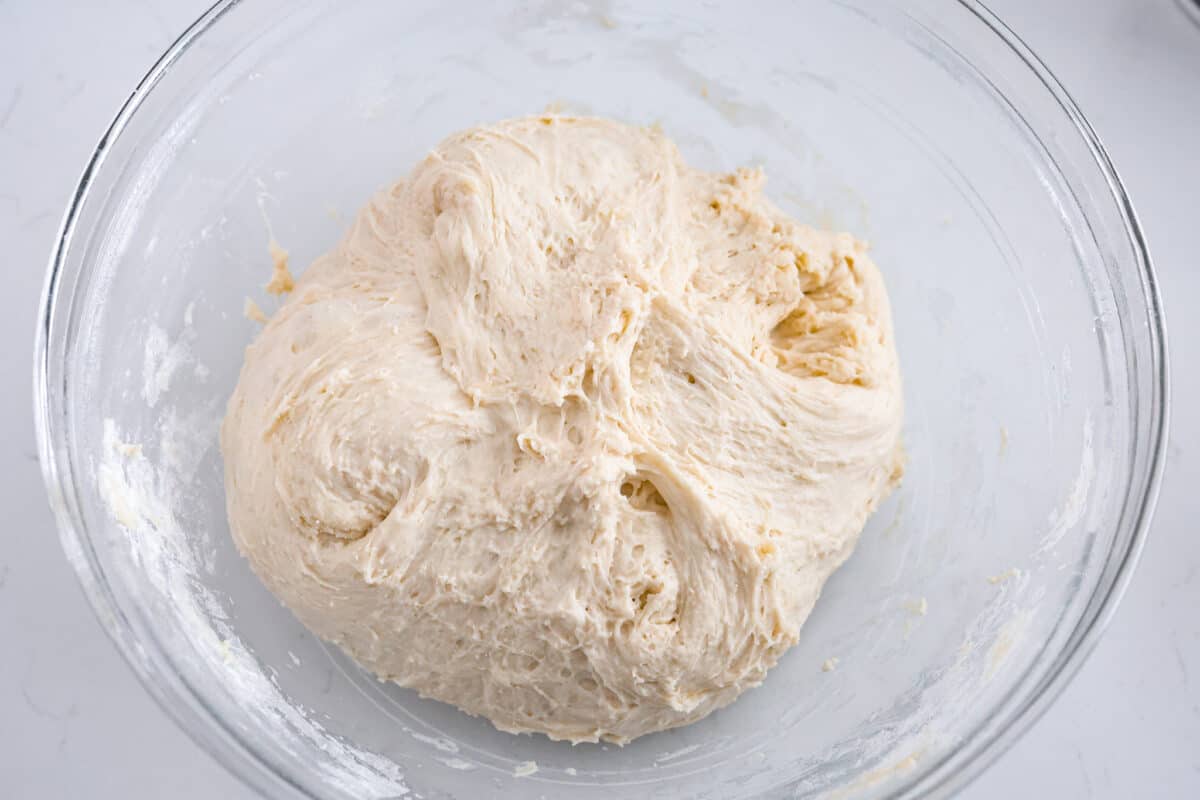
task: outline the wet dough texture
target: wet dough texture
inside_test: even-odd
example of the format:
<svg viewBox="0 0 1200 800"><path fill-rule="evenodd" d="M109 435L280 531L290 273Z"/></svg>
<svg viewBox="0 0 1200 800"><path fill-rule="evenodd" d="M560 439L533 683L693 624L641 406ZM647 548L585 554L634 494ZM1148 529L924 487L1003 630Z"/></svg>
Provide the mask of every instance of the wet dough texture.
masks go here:
<svg viewBox="0 0 1200 800"><path fill-rule="evenodd" d="M372 199L338 247L311 265L248 352L222 430L229 515L236 542L260 577L306 625L381 676L489 719L500 729L578 741L618 741L698 720L758 683L797 636L827 577L848 557L867 518L900 478L901 387L885 288L861 242L799 225L764 199L761 171L711 174L690 168L662 133L599 119L541 116L508 121L451 136L399 183Z"/></svg>

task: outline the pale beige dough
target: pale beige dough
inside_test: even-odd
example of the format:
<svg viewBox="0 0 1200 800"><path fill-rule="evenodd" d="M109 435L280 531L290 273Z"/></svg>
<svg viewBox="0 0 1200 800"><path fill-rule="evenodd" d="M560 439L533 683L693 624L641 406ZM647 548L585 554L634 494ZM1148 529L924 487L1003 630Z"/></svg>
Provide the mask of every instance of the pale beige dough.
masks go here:
<svg viewBox="0 0 1200 800"><path fill-rule="evenodd" d="M381 676L489 719L503 731L539 731L558 739L622 741L700 719L756 684L797 637L829 574L848 557L866 520L901 475L901 385L885 288L863 245L849 236L810 229L788 218L763 197L763 173L708 174L689 167L661 132L598 119L543 115L476 128L447 138L402 181L370 201L339 246L309 267L247 354L222 430L229 517L236 542L260 577L306 625Z"/></svg>

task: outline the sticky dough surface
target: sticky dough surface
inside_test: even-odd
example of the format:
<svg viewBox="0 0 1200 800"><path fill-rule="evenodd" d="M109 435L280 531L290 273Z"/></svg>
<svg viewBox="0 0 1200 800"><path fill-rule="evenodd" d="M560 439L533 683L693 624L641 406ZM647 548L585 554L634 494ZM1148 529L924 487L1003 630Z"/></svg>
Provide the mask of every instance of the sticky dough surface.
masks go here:
<svg viewBox="0 0 1200 800"><path fill-rule="evenodd" d="M618 741L698 720L757 684L798 635L828 576L848 557L867 518L900 477L901 386L884 285L861 242L799 225L765 199L759 170L717 175L690 168L662 133L599 119L548 116L513 120L466 131L446 139L401 182L373 198L337 247L311 265L247 354L222 430L229 517L236 542L259 576L306 625L382 677L489 719L500 729L578 741Z"/></svg>

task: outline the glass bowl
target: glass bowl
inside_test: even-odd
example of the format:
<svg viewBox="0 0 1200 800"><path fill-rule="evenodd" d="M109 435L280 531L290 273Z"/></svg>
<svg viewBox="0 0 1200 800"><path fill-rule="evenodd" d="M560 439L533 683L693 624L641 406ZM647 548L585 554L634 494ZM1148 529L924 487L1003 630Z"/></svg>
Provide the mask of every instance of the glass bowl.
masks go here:
<svg viewBox="0 0 1200 800"><path fill-rule="evenodd" d="M150 692L194 739L263 794L274 797L940 797L965 784L1043 710L1090 649L1127 583L1145 535L1162 467L1167 398L1162 316L1144 241L1126 194L1095 135L1060 86L1009 30L977 2L822 0L801 4L499 2L489 4L226 0L188 29L137 88L99 144L69 208L48 275L36 354L36 403L42 463L65 549L103 623ZM307 633L250 572L228 537L216 430L256 324L242 314L248 297L270 312L268 240L275 238L299 269L335 243L357 207L450 132L483 121L537 112L549 105L663 127L692 163L714 171L763 164L773 200L800 219L867 237L890 288L906 389L908 469L903 486L870 522L852 560L833 577L797 645L759 687L699 724L616 745L571 745L498 732L485 722L375 679Z"/></svg>

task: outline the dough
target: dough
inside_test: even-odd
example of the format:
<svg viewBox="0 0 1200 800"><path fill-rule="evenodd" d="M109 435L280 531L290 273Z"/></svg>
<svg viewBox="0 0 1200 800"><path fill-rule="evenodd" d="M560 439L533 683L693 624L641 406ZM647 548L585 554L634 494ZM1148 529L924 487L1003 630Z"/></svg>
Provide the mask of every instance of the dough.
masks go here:
<svg viewBox="0 0 1200 800"><path fill-rule="evenodd" d="M503 731L544 733L555 739L619 742L700 719L758 683L797 636L827 577L848 557L866 520L901 475L901 386L884 284L860 241L799 225L764 199L761 171L709 174L689 167L661 132L600 119L542 116L507 121L450 136L399 183L371 199L339 246L311 265L249 350L222 429L229 517L236 542L258 575L307 626L382 677L487 718Z"/></svg>

